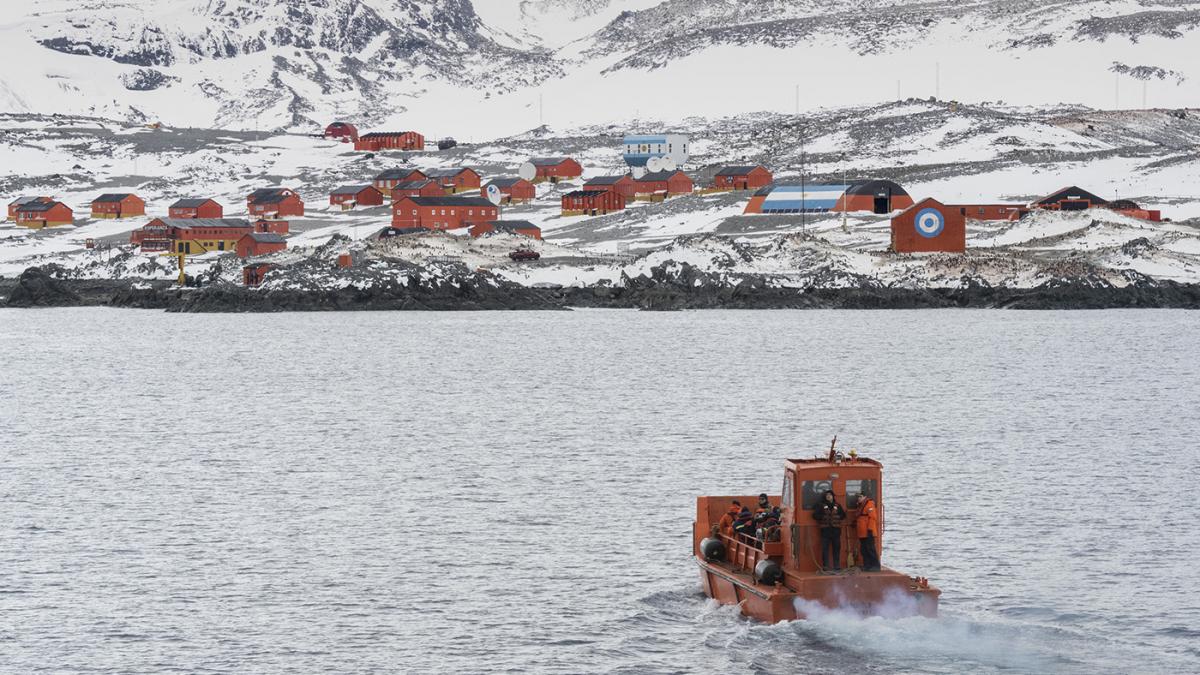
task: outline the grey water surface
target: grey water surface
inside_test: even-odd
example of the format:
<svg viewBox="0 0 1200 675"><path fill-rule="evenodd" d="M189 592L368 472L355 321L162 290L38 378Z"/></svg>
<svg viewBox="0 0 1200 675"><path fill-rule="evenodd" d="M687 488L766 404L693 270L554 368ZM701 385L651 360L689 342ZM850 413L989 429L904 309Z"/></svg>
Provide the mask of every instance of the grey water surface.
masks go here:
<svg viewBox="0 0 1200 675"><path fill-rule="evenodd" d="M411 313L176 315L132 309L0 310L0 672L505 672L584 673L1194 672L1200 669L1199 452L1200 314L1181 311L1029 312L1025 311ZM885 565L928 577L944 591L939 619L862 620L840 615L779 625L753 623L703 598L689 547L695 495L778 492L784 458L820 454L832 436L885 463L887 506Z"/></svg>

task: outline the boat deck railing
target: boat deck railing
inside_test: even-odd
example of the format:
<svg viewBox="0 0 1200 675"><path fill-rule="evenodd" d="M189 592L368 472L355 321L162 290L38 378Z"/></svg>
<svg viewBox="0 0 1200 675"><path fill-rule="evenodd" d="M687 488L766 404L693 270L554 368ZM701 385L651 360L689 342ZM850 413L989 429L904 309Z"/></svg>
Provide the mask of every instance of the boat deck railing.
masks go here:
<svg viewBox="0 0 1200 675"><path fill-rule="evenodd" d="M758 562L771 558L782 558L784 551L782 541L766 541L738 533L731 535L722 534L721 537L726 546L728 554L728 561L736 567L752 573Z"/></svg>

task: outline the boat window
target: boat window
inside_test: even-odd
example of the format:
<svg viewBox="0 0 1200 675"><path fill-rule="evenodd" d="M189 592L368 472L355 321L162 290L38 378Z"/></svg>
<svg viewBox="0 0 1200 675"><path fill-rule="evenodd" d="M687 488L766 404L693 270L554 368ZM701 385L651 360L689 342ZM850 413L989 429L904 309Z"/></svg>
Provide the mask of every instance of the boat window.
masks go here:
<svg viewBox="0 0 1200 675"><path fill-rule="evenodd" d="M865 494L873 499L878 499L878 480L872 479L863 479L859 480L846 480L846 496L847 506L853 508L857 506L858 495Z"/></svg>
<svg viewBox="0 0 1200 675"><path fill-rule="evenodd" d="M803 481L802 486L802 509L809 510L816 506L825 491L832 489L832 482L828 480L822 480L820 481Z"/></svg>
<svg viewBox="0 0 1200 675"><path fill-rule="evenodd" d="M785 479L782 491L781 502L781 508L793 508L793 478L790 472L785 475Z"/></svg>

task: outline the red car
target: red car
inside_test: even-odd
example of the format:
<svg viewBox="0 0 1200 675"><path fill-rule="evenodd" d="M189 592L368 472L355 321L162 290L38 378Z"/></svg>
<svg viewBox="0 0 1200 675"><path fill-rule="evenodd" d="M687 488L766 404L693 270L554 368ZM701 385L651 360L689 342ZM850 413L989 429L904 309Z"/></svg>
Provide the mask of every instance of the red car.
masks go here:
<svg viewBox="0 0 1200 675"><path fill-rule="evenodd" d="M527 249L519 249L509 253L510 259L515 261L540 260L540 253L536 251Z"/></svg>

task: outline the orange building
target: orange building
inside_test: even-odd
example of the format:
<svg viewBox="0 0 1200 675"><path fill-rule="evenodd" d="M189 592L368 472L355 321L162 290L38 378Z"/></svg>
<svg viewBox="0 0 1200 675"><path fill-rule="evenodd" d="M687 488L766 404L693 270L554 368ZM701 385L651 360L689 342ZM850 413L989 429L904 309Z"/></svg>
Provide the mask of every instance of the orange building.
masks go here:
<svg viewBox="0 0 1200 675"><path fill-rule="evenodd" d="M111 193L102 195L91 202L91 217L101 219L118 219L145 215L145 202L139 197L130 193Z"/></svg>
<svg viewBox="0 0 1200 675"><path fill-rule="evenodd" d="M614 191L596 190L576 190L563 195L561 202L561 212L563 216L591 215L590 216L604 215L608 213L625 209L626 205L625 198L620 194Z"/></svg>
<svg viewBox="0 0 1200 675"><path fill-rule="evenodd" d="M8 220L14 221L17 220L17 212L20 207L26 204L30 204L40 202L44 202L49 203L54 201L52 198L43 196L30 196L26 197L20 197L8 204Z"/></svg>
<svg viewBox="0 0 1200 675"><path fill-rule="evenodd" d="M760 164L755 166L728 166L723 168L714 176L713 189L732 190L756 190L771 184L773 177L772 173Z"/></svg>
<svg viewBox="0 0 1200 675"><path fill-rule="evenodd" d="M694 181L682 171L677 170L672 172L664 171L647 173L640 178L634 179L634 190L636 198L664 198L675 195L688 194L694 190Z"/></svg>
<svg viewBox="0 0 1200 675"><path fill-rule="evenodd" d="M374 187L386 195L401 183L427 180L428 176L423 172L417 169L399 168L384 171L377 175L373 180Z"/></svg>
<svg viewBox="0 0 1200 675"><path fill-rule="evenodd" d="M914 204L891 219L891 249L897 253L940 252L963 253L966 248L966 218L959 207L949 207L930 197Z"/></svg>

